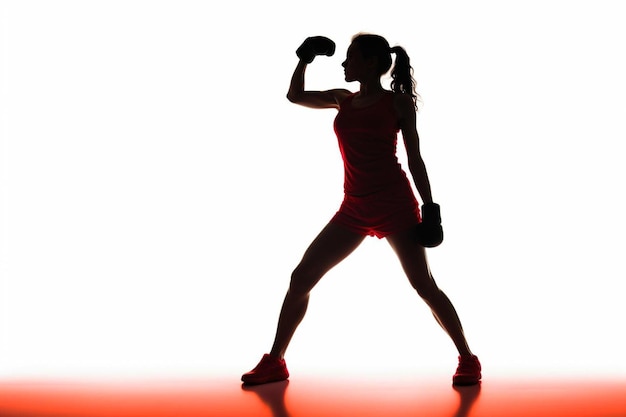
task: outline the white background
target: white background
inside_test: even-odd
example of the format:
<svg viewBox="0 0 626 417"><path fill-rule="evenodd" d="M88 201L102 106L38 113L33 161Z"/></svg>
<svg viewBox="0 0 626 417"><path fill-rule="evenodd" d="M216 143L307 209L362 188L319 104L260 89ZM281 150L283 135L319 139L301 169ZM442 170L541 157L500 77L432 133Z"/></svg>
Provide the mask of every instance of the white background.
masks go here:
<svg viewBox="0 0 626 417"><path fill-rule="evenodd" d="M334 57L317 59L307 72L308 89L359 88L344 82L340 65L352 35L361 31L378 33L409 51L423 102L418 115L418 128L436 202L441 203L446 241L428 252L436 280L457 307L473 350L481 357L487 375L626 375L624 320L624 250L625 220L623 143L626 138L626 69L624 16L619 1L405 1L393 3L348 0L304 3L275 1L2 1L2 57L1 126L0 378L58 376L233 375L249 370L270 346L289 275L307 246L338 208L342 191L342 167L332 126L335 110L314 111L288 103L285 96L296 58L294 51L307 35L327 35L338 43ZM292 372L320 372L325 374L452 372L457 358L452 345L408 284L387 242L370 238L313 291L309 312L286 355Z"/></svg>

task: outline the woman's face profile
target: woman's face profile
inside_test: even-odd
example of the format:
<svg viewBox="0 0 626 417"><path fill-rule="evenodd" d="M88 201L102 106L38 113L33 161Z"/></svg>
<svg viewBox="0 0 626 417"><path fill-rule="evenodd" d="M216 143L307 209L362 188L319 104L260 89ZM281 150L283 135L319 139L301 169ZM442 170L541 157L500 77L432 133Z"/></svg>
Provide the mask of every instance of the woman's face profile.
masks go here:
<svg viewBox="0 0 626 417"><path fill-rule="evenodd" d="M341 64L344 68L345 80L349 82L354 81L358 81L362 78L363 72L365 68L365 63L362 55L359 49L355 44L351 44L347 51L345 61Z"/></svg>

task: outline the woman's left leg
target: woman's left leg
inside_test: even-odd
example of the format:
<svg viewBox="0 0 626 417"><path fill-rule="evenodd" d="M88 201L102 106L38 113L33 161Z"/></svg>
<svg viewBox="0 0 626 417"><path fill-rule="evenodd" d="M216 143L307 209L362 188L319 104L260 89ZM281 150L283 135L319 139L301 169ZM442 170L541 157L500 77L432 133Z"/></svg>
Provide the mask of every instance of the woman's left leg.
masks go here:
<svg viewBox="0 0 626 417"><path fill-rule="evenodd" d="M458 316L452 304L448 298L437 286L431 274L426 258L425 249L417 243L412 230L388 236L387 240L398 256L403 268L411 283L418 293L430 307L433 314L438 322L451 338L459 353L459 365L453 377L453 385L474 385L479 383L482 377L481 370L481 365L477 357L472 354L467 342Z"/></svg>
<svg viewBox="0 0 626 417"><path fill-rule="evenodd" d="M425 250L415 239L413 231L406 231L387 236L386 238L397 255L406 274L412 286L431 309L434 317L451 338L461 357L468 357L473 355L468 345L460 320L454 307L444 292L439 289L433 278L427 262Z"/></svg>

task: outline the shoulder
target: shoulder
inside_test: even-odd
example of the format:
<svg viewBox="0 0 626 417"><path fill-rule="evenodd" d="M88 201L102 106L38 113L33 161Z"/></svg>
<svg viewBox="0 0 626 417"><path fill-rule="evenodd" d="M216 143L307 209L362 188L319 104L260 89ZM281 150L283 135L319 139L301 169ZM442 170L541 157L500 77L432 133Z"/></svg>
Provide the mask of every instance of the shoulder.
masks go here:
<svg viewBox="0 0 626 417"><path fill-rule="evenodd" d="M412 98L409 94L401 93L393 93L393 105L398 121L399 127L404 128L410 126L414 126L415 122L416 115L416 111L415 104Z"/></svg>
<svg viewBox="0 0 626 417"><path fill-rule="evenodd" d="M412 98L409 94L401 93L395 93L391 93L393 97L394 108L398 111L407 112L405 111L415 112L415 104Z"/></svg>

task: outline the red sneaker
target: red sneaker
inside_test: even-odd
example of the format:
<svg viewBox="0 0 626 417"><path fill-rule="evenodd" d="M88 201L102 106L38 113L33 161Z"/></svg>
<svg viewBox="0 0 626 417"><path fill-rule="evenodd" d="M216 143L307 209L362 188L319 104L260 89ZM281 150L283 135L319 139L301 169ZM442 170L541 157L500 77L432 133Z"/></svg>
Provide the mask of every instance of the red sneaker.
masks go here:
<svg viewBox="0 0 626 417"><path fill-rule="evenodd" d="M284 359L279 359L268 354L264 354L263 358L253 370L242 375L241 379L245 384L252 385L256 385L285 380L290 376Z"/></svg>
<svg viewBox="0 0 626 417"><path fill-rule="evenodd" d="M481 365L476 355L470 356L459 356L459 365L453 377L453 385L473 385L478 384L482 377L481 372Z"/></svg>

